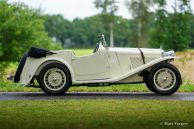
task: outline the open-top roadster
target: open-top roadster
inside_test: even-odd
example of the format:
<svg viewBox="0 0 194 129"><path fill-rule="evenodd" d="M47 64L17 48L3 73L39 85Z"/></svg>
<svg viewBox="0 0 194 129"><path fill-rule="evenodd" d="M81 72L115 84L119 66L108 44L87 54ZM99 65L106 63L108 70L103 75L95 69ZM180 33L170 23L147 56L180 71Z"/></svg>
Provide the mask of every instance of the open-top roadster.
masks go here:
<svg viewBox="0 0 194 129"><path fill-rule="evenodd" d="M54 94L52 95L62 94L67 91L69 87L74 85L77 86L85 85L92 86L106 86L114 84L135 83L145 83L148 88L152 91L160 95L168 95L176 92L182 82L180 73L177 68L169 62L176 58L173 51L168 52L164 52L164 50L160 49L134 48L113 48L105 46L105 40L103 35L100 35L100 40L95 49L93 54L85 56L78 57L71 51L66 50L54 51L50 51L42 49L36 48L32 48L27 52L24 55L21 60L17 70L14 78L14 82L19 82L25 85L31 85L36 78L42 90L47 94Z"/></svg>

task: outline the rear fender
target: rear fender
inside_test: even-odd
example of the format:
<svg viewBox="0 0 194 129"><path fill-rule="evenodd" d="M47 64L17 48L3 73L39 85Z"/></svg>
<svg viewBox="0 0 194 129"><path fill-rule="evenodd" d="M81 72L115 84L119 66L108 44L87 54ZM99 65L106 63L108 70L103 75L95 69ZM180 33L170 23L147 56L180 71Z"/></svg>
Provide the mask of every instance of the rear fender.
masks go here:
<svg viewBox="0 0 194 129"><path fill-rule="evenodd" d="M74 79L74 75L73 70L67 61L64 60L60 58L52 57L50 58L42 59L38 59L28 58L25 65L21 75L21 79L20 82L25 85L29 85L30 82L33 78L34 77L39 75L39 73L43 67L50 63L60 63L64 65L68 68L71 75L72 81L73 83Z"/></svg>

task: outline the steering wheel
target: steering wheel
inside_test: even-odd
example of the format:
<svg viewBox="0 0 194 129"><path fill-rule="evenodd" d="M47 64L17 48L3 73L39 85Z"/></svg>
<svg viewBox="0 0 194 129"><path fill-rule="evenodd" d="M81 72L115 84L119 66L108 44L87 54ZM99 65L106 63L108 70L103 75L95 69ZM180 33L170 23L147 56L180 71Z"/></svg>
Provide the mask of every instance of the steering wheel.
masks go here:
<svg viewBox="0 0 194 129"><path fill-rule="evenodd" d="M99 44L98 42L95 48L94 47L93 53L97 52L99 48Z"/></svg>

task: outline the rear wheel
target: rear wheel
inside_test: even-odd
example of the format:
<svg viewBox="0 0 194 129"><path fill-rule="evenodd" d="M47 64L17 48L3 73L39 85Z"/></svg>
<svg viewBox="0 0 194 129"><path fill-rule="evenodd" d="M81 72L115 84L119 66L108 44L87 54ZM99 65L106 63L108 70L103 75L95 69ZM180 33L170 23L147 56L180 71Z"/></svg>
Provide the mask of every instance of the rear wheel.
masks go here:
<svg viewBox="0 0 194 129"><path fill-rule="evenodd" d="M163 63L156 65L150 72L149 76L148 74L147 86L154 92L160 95L168 95L172 94L177 91L180 86L182 81L181 82L181 77L180 73L176 67L171 64L167 63Z"/></svg>
<svg viewBox="0 0 194 129"><path fill-rule="evenodd" d="M56 95L63 94L68 90L71 83L71 79L69 70L63 65L59 63L53 63L46 65L40 72L38 77L37 80L42 90L47 94L52 95Z"/></svg>

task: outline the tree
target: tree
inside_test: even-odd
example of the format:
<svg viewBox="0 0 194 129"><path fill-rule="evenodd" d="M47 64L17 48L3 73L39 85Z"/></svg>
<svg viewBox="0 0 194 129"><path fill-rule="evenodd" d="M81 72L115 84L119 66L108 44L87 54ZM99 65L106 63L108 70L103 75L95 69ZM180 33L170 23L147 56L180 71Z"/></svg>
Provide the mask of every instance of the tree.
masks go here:
<svg viewBox="0 0 194 129"><path fill-rule="evenodd" d="M57 39L58 43L63 41L60 41L60 35L62 35L65 42L65 48L94 48L97 42L98 42L97 38L97 34L105 34L105 37L108 37L110 33L109 32L105 26L104 28L104 23L102 20L102 16L103 15L100 14L82 19L77 18L72 21L65 22L68 21L61 16L60 15L59 21L61 22L57 22L58 16L54 15L55 16L49 15L45 16L45 22L46 30L51 38ZM134 31L133 24L135 24L134 20L125 19L119 16L114 16L115 21L119 21L118 23L114 25L114 27L116 31L114 32L115 34L114 38L116 47L117 46L134 46L134 40L136 40L133 35ZM110 38L106 38L107 42L110 42ZM63 25L64 23L64 26L60 26Z"/></svg>
<svg viewBox="0 0 194 129"><path fill-rule="evenodd" d="M189 47L192 48L194 48L194 24L192 24L192 29L191 27L192 33L192 42ZM194 23L194 15L192 15L192 18L191 23Z"/></svg>
<svg viewBox="0 0 194 129"><path fill-rule="evenodd" d="M94 3L97 9L102 9L102 14L109 14L107 13L112 14L113 14L118 10L118 6L115 4L118 3L114 0L95 0Z"/></svg>
<svg viewBox="0 0 194 129"><path fill-rule="evenodd" d="M134 19L137 23L136 29L137 29L136 35L137 39L137 47L148 47L148 43L147 39L148 35L148 31L147 27L151 12L150 14L150 12L149 8L154 5L154 0L126 0L126 2L125 3L128 9L132 14L134 18Z"/></svg>
<svg viewBox="0 0 194 129"><path fill-rule="evenodd" d="M62 15L46 15L44 16L45 22L45 29L48 33L50 37L56 41L61 43L63 47L68 44L66 44L66 43L69 38L71 34L72 26L71 22L65 19L64 19Z"/></svg>
<svg viewBox="0 0 194 129"><path fill-rule="evenodd" d="M0 60L3 61L18 61L21 57L24 52L32 46L39 47L41 47L51 49L60 48L57 44L53 44L45 31L44 24L44 20L42 19L41 12L37 10L31 9L30 9L25 5L21 3L9 4L4 0L0 0L0 9L1 7L0 14Z"/></svg>
<svg viewBox="0 0 194 129"><path fill-rule="evenodd" d="M156 13L156 18L154 31L153 29L150 43L153 47L157 47L161 46L166 49L173 49L179 51L187 49L192 41L191 40L191 27L192 29L191 20L192 16L190 7L189 3L191 2L188 0L176 0L174 6L172 6L174 11L173 13L169 12L165 9L166 3L166 1L164 0L158 0L158 7L159 7Z"/></svg>
<svg viewBox="0 0 194 129"><path fill-rule="evenodd" d="M97 9L101 9L102 10L101 14L103 22L110 27L110 46L113 47L114 45L114 23L115 21L114 16L117 10L118 10L118 6L117 4L118 2L114 0L95 0L94 3Z"/></svg>
<svg viewBox="0 0 194 129"><path fill-rule="evenodd" d="M72 36L72 40L77 47L88 47L93 48L96 44L97 40L95 39L97 39L97 35L98 33L102 33L104 32L103 28L99 27L102 26L101 20L99 16L93 16L83 19L78 19L78 18L74 20L73 19L72 25L73 23Z"/></svg>

